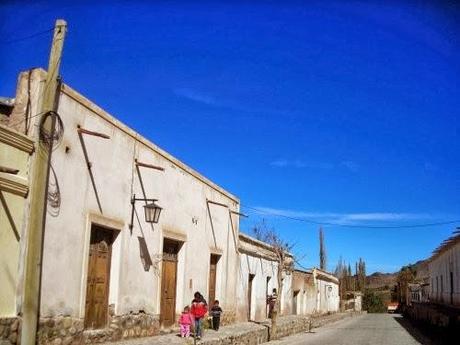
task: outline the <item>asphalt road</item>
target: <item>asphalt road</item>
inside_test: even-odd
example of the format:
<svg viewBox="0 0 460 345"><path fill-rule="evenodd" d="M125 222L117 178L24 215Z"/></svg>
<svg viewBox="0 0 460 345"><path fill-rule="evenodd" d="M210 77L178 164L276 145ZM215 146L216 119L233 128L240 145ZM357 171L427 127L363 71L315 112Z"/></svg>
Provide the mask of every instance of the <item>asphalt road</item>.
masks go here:
<svg viewBox="0 0 460 345"><path fill-rule="evenodd" d="M275 345L317 344L324 345L359 345L363 344L382 345L387 345L431 344L427 338L423 337L420 333L409 324L409 322L397 314L366 314L361 316L350 318L319 328L313 330L313 333L301 333L272 343Z"/></svg>

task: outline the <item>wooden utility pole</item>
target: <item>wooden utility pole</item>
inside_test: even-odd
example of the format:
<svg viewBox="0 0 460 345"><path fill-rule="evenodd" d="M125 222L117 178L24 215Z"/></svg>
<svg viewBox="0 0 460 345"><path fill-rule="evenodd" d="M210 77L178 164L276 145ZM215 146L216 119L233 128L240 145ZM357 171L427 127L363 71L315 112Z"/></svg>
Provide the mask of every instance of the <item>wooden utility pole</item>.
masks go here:
<svg viewBox="0 0 460 345"><path fill-rule="evenodd" d="M24 291L23 295L21 345L35 345L40 311L40 295L42 264L43 244L47 204L48 182L54 131L56 119L56 98L59 94L58 85L59 69L67 26L66 21L58 19L55 25L47 75L42 96L42 102L40 111L38 131L35 135L36 139L36 150L32 168L30 196L30 209L27 232L27 241L25 257Z"/></svg>

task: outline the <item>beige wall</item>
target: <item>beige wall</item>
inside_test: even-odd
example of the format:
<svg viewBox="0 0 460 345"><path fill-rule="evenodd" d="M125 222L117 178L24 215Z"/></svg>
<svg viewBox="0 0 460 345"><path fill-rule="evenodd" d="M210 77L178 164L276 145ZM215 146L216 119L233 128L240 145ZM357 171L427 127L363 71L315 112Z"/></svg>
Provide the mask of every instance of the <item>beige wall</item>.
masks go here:
<svg viewBox="0 0 460 345"><path fill-rule="evenodd" d="M447 304L452 304L460 306L460 242L457 242L454 246L444 251L429 262L430 286L429 295L430 293L430 301ZM452 281L453 291L451 291L451 280L450 275L451 271L453 277Z"/></svg>
<svg viewBox="0 0 460 345"><path fill-rule="evenodd" d="M314 280L313 273L311 272L293 271L293 285L292 289L294 294L297 290L298 292L296 299L297 299L297 307L295 311L296 314L300 315L313 314L316 310L316 289L314 284Z"/></svg>
<svg viewBox="0 0 460 345"><path fill-rule="evenodd" d="M42 316L65 315L84 318L89 242L92 223L108 227L119 233L113 245L112 253L109 303L114 304L116 314L143 311L156 314L160 313L161 255L164 237L174 238L184 242L179 253L177 274L176 313L180 312L185 304L190 303L194 291L201 291L207 298L208 292L209 260L211 252L221 254L218 264L216 298L220 299L224 310L235 311L236 297L238 217L233 215L233 229L231 225L229 210L239 211L239 200L136 133L65 85L60 95L58 112L63 120L65 129L63 139L53 152L52 162L59 188L60 206L49 208L46 227L43 264L41 312ZM130 198L133 193L138 197L155 198L163 208L159 223L151 225L144 222L142 202L135 203L140 222L135 218L132 233L128 227L131 214ZM83 136L95 183L93 187L77 129L78 125L89 130L104 133L110 136L109 140L87 135ZM141 256L139 238L145 240L153 265L145 271ZM141 167L138 174L134 159L165 168L163 172ZM207 207L207 199L226 204L228 208L212 204ZM38 77L31 90L39 90L39 81ZM98 204L96 194L99 198L101 210ZM38 72L43 78L45 72Z"/></svg>
<svg viewBox="0 0 460 345"><path fill-rule="evenodd" d="M250 320L257 321L265 320L267 316L267 291L270 296L275 287L278 291L278 297L280 300L281 314L286 315L292 313L292 291L291 287L292 281L292 275L285 275L283 279L283 288L282 295L279 295L279 289L277 279L277 271L278 263L273 260L273 255L266 244L250 237L246 235L240 234L239 250L240 252L237 291L238 298L237 309L237 319L240 321L248 321L249 302L248 295L249 273L254 275L252 284L251 303L251 311ZM270 279L267 286L267 277L270 277Z"/></svg>
<svg viewBox="0 0 460 345"><path fill-rule="evenodd" d="M28 175L29 153L32 148L32 143L30 139L13 130L0 125L0 166L19 170L19 174L15 175L0 172L0 276L0 316L12 316L17 315L18 311L17 304L21 292L18 284L20 275L19 264L21 245L24 239L23 226L24 206L28 188ZM11 217L12 221L8 218L8 212Z"/></svg>
<svg viewBox="0 0 460 345"><path fill-rule="evenodd" d="M338 312L340 308L340 303L339 288L338 279L331 274L326 272L323 272L314 268L315 284L317 291L317 306L316 311L319 313Z"/></svg>

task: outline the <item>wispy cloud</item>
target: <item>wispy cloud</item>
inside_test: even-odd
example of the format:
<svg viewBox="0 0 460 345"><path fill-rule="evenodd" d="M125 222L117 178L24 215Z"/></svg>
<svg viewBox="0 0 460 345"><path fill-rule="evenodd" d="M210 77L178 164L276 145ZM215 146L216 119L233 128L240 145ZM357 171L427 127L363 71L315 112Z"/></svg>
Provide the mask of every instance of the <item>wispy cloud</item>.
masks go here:
<svg viewBox="0 0 460 345"><path fill-rule="evenodd" d="M212 97L208 95L198 92L198 91L186 88L176 88L178 89L174 89L174 93L178 96L182 97L195 102L202 103L209 105L219 105L219 103Z"/></svg>
<svg viewBox="0 0 460 345"><path fill-rule="evenodd" d="M357 172L359 170L359 166L356 162L348 160L341 162L341 165L348 169L349 171L353 172Z"/></svg>
<svg viewBox="0 0 460 345"><path fill-rule="evenodd" d="M311 162L300 160L299 160L278 159L271 162L270 163L271 166L279 168L291 167L298 168L306 168L324 170L333 169L334 165L329 163L323 162Z"/></svg>
<svg viewBox="0 0 460 345"><path fill-rule="evenodd" d="M281 216L297 218L327 223L350 224L359 224L365 222L383 222L427 220L435 218L431 215L422 213L373 212L369 213L363 213L359 212L353 213L318 212L301 211L285 209L281 209L258 206L253 208L255 208L255 212L264 216Z"/></svg>
<svg viewBox="0 0 460 345"><path fill-rule="evenodd" d="M285 115L289 113L287 111L269 108L262 107L252 104L253 105L247 104L230 99L225 99L213 96L211 93L208 93L189 88L176 88L172 90L175 95L182 98L209 106L230 109L236 111L247 113L255 114L272 115Z"/></svg>

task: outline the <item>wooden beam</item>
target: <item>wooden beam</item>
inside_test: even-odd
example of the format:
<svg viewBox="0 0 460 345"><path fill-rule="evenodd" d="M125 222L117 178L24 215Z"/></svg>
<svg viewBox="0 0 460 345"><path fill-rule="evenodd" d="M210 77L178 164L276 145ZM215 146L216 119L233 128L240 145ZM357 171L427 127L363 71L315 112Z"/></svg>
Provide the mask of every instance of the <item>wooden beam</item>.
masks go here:
<svg viewBox="0 0 460 345"><path fill-rule="evenodd" d="M149 168L161 171L164 171L165 169L163 167L157 166L154 165L141 162L136 159L135 158L135 163L137 166Z"/></svg>
<svg viewBox="0 0 460 345"><path fill-rule="evenodd" d="M225 204L217 202L207 199L206 198L207 203L209 203L221 206L227 208L229 208L229 206Z"/></svg>
<svg viewBox="0 0 460 345"><path fill-rule="evenodd" d="M16 175L18 174L19 170L20 169L14 169L2 166L0 166L0 172L5 173Z"/></svg>
<svg viewBox="0 0 460 345"><path fill-rule="evenodd" d="M85 129L80 126L76 127L78 128L77 130L79 133L86 134L99 137L106 139L110 139L110 136L107 135L103 133L92 131Z"/></svg>

